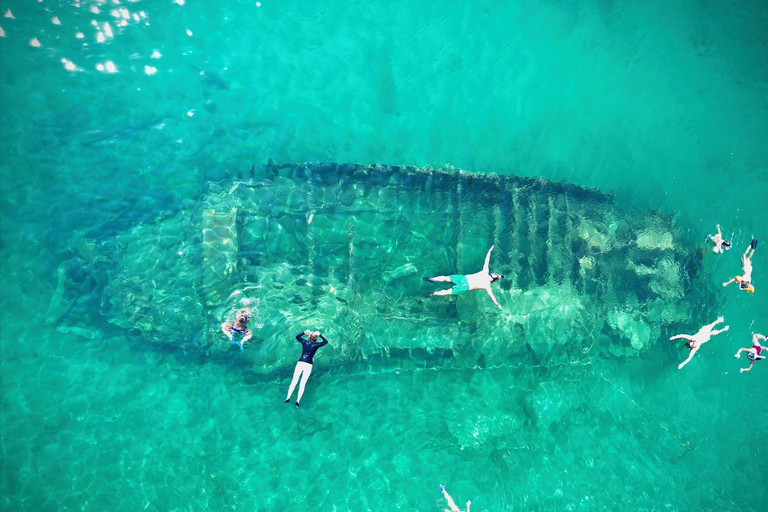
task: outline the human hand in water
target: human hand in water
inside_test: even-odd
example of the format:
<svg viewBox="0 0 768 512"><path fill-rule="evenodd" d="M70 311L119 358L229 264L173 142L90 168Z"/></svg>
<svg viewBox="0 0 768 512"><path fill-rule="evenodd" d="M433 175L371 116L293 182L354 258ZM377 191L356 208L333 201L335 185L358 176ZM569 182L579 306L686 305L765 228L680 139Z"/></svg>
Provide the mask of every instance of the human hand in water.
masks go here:
<svg viewBox="0 0 768 512"><path fill-rule="evenodd" d="M312 333L312 331L311 331L307 329L307 330L304 331L304 334L307 335L311 335Z"/></svg>
<svg viewBox="0 0 768 512"><path fill-rule="evenodd" d="M738 352L734 355L734 358L740 358L740 353L741 353L740 351Z"/></svg>

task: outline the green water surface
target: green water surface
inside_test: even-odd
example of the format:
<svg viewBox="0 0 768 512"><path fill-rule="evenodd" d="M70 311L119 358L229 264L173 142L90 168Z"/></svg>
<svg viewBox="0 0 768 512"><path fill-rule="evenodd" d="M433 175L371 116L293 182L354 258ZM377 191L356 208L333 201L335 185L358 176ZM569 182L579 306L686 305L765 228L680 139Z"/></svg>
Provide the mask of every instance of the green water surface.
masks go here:
<svg viewBox="0 0 768 512"><path fill-rule="evenodd" d="M768 362L742 375L732 353L749 344L751 331L768 334L766 194L768 190L768 7L763 1L631 1L327 2L265 0L257 2L1 0L0 41L0 379L0 509L34 511L94 510L439 511L446 507L437 486L443 482L459 504L472 499L472 511L542 510L765 510ZM664 334L638 358L603 357L609 348L598 331L592 349L569 361L527 358L501 365L433 369L383 363L342 369L329 366L320 349L300 410L282 403L295 363L293 356L269 374L255 371L238 349L211 351L197 341L155 339L95 324L93 331L71 331L46 321L69 297L57 295L60 264L88 251L87 234L100 229L111 236L198 203L207 183L232 179L255 163L259 172L270 157L279 162L321 161L439 166L558 180L611 193L626 211L674 213L693 254L719 222L735 247L721 257L704 250L699 267L715 296L678 331L691 333L722 314L730 326L680 371L676 366L687 354ZM739 256L753 235L762 241L754 257L754 296L719 285L740 271ZM298 306L260 302L259 319L298 315ZM436 239L434 261L415 262L417 279L452 249ZM184 311L170 311L158 322L199 322ZM515 311L515 293L506 289L497 295L505 311ZM105 305L86 302L77 304L84 319ZM455 319L445 317L445 336L450 338ZM103 285L83 280L83 290Z"/></svg>

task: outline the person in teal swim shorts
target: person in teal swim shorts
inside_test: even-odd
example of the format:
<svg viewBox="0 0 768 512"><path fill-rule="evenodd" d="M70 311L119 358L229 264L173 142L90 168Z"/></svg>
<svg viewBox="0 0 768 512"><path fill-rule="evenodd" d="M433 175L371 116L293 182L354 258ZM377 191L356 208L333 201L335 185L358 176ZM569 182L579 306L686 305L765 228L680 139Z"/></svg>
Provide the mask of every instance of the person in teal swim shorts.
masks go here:
<svg viewBox="0 0 768 512"><path fill-rule="evenodd" d="M491 284L504 277L502 275L489 272L489 264L491 253L495 247L493 245L489 250L486 257L483 269L477 273L466 275L456 275L429 277L424 277L423 280L431 282L449 282L454 285L448 289L431 292L427 297L435 296L456 295L463 293L470 290L485 290L494 303L499 309L503 309L496 299L491 288Z"/></svg>

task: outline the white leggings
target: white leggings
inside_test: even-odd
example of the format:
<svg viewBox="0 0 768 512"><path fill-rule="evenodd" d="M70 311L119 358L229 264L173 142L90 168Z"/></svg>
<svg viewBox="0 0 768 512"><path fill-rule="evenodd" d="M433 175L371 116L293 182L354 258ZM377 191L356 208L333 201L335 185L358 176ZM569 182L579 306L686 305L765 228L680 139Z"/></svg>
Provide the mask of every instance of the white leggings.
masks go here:
<svg viewBox="0 0 768 512"><path fill-rule="evenodd" d="M301 377L301 381L296 401L299 403L304 392L306 382L311 374L313 365L307 362L299 361L296 366L286 399L289 400L300 377Z"/></svg>

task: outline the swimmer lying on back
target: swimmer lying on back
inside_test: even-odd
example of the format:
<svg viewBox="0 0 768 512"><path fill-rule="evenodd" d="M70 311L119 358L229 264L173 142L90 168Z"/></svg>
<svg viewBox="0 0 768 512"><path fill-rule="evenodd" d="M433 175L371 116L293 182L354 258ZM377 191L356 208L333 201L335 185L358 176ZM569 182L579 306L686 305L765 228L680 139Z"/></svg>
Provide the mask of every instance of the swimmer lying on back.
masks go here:
<svg viewBox="0 0 768 512"><path fill-rule="evenodd" d="M713 330L716 325L724 321L724 319L721 315L716 321L711 324L703 326L696 334L692 335L682 334L671 337L670 340L683 339L689 340L686 343L687 347L691 350L686 360L681 363L678 367L679 370L690 361L701 346L702 345L710 340L711 336L713 336L729 330L729 326L726 325L723 329L717 330Z"/></svg>
<svg viewBox="0 0 768 512"><path fill-rule="evenodd" d="M490 285L504 277L498 273L489 273L489 264L491 253L495 246L492 246L489 250L482 270L473 274L429 277L424 277L423 280L431 282L451 282L453 286L449 289L434 291L428 294L427 297L435 296L456 295L471 290L485 290L493 302L499 309L503 309L496 299Z"/></svg>
<svg viewBox="0 0 768 512"><path fill-rule="evenodd" d="M296 335L296 339L302 346L302 354L295 367L293 376L287 396L284 402L289 403L292 394L301 377L301 380L295 406L299 407L306 383L312 371L314 355L319 348L328 344L327 339L318 331L305 330L305 331ZM322 338L322 342L317 342L318 337ZM308 336L308 339L304 339L303 336Z"/></svg>

